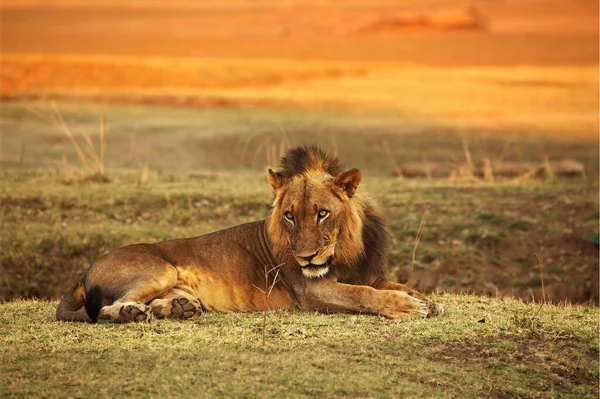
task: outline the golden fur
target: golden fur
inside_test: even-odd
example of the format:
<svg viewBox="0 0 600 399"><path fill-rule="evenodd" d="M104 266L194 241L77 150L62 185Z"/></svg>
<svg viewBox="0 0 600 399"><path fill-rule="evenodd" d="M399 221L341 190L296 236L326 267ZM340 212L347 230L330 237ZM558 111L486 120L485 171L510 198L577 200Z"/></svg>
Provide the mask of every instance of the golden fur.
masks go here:
<svg viewBox="0 0 600 399"><path fill-rule="evenodd" d="M83 281L73 286L61 301L57 310L57 320L94 322L99 318L107 318L117 322L142 321L157 317L195 318L204 311L242 311L289 307L311 310L376 314L392 318L406 316L438 316L444 309L405 285L386 281L388 231L384 220L372 202L357 191L361 178L361 172L354 168L345 172L339 160L316 147L299 147L291 150L282 158L282 169L277 172L269 171L268 179L274 191L272 210L265 220L234 227L195 238L167 241L156 244L139 244L117 249L103 256L91 265Z"/></svg>

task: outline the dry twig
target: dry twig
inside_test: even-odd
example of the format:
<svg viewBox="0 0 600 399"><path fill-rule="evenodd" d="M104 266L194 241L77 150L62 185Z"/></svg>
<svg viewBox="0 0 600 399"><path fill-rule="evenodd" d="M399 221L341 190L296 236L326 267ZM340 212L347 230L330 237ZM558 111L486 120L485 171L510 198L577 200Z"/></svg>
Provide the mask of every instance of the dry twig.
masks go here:
<svg viewBox="0 0 600 399"><path fill-rule="evenodd" d="M538 253L535 253L536 258L539 266L540 274L541 285L542 295L542 302L546 302L545 284L544 279L544 265L543 261L541 257Z"/></svg>
<svg viewBox="0 0 600 399"><path fill-rule="evenodd" d="M414 264L416 257L416 251L422 236L422 227L424 223L426 215L429 210L432 204L428 204L423 214L415 239L412 256L410 271L409 277L409 281L412 281L414 268Z"/></svg>
<svg viewBox="0 0 600 399"><path fill-rule="evenodd" d="M264 294L266 303L268 305L269 298L275 285L278 281L279 271L280 273L280 267L284 264L279 264L270 269L267 269L267 265L264 266L264 271L263 271L265 282L265 290L253 284L254 289L255 288ZM262 337L262 345L264 348L266 337L267 315L266 308L263 312ZM275 270L275 274L273 280L269 285L269 276Z"/></svg>

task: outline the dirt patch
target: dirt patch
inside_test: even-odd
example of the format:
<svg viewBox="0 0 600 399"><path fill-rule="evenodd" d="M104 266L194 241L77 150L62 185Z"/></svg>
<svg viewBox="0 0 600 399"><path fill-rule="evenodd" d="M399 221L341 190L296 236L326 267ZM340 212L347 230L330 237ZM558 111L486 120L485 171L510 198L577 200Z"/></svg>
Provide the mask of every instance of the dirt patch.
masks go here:
<svg viewBox="0 0 600 399"><path fill-rule="evenodd" d="M87 237L77 237L53 239L38 239L34 251L21 252L14 249L4 251L0 259L3 277L0 283L0 302L7 301L17 298L57 298L62 296L73 283L83 278L90 262L112 249L123 245L122 240L115 236L107 237L98 234Z"/></svg>
<svg viewBox="0 0 600 399"><path fill-rule="evenodd" d="M501 194L479 189L475 206L468 192L457 189L448 189L447 203L432 205L424 231L424 240L419 247L411 278L410 258L414 242L414 225L417 220L391 225L397 240L405 244L396 244L396 248L407 247L392 257L393 264L399 265L393 268L397 281L408 281L418 289L427 292L437 289L459 293L466 292L504 297L517 297L527 300L549 299L553 301L590 302L598 303L599 297L598 281L599 275L598 245L585 237L597 233L597 202L576 200L577 192L559 194L548 192L542 195L517 189L513 194ZM422 196L427 199L428 193L423 191ZM436 195L444 195L440 188ZM509 199L515 195L514 202Z"/></svg>
<svg viewBox="0 0 600 399"><path fill-rule="evenodd" d="M496 337L482 337L475 342L457 341L441 344L437 342L431 344L437 348L427 356L429 360L455 364L457 367L466 366L473 366L479 364L492 372L515 366L524 367L534 367L548 373L551 383L560 390L571 385L585 385L594 387L598 391L598 375L597 371L572 365L579 363L576 359L582 356L588 361L595 361L598 357L598 350L588 350L578 354L577 358L569 353L575 347L588 347L584 342L572 342L577 338L571 337L565 339L545 338L541 335L533 334L518 340L506 340ZM552 352L557 352L570 358L564 358L552 356ZM497 392L502 396L501 390ZM550 348L551 344L554 348Z"/></svg>

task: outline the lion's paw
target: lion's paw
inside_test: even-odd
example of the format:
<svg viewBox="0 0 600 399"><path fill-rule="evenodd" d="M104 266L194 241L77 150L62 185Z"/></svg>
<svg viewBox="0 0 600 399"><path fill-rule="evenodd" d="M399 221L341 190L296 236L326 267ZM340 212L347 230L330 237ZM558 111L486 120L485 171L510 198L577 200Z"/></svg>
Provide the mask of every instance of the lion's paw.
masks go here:
<svg viewBox="0 0 600 399"><path fill-rule="evenodd" d="M387 291L385 294L385 306L380 315L391 318L415 317L424 318L429 314L429 308L427 302L409 295L407 293L399 291Z"/></svg>
<svg viewBox="0 0 600 399"><path fill-rule="evenodd" d="M412 297L408 297L413 300L412 307L411 311L410 309L410 314L419 317L424 318L428 316L430 312L429 308L429 304L425 301Z"/></svg>
<svg viewBox="0 0 600 399"><path fill-rule="evenodd" d="M100 311L99 318L110 319L119 323L146 321L151 321L153 317L149 306L138 302L120 302L118 301L110 305L103 307Z"/></svg>
<svg viewBox="0 0 600 399"><path fill-rule="evenodd" d="M152 313L149 306L141 303L130 303L122 306L119 312L119 316L116 321L121 322L135 322L152 321Z"/></svg>
<svg viewBox="0 0 600 399"><path fill-rule="evenodd" d="M201 303L198 299L191 297L185 297L181 297L161 299L161 298L153 300L150 304L153 314L158 318L169 318L188 319L200 315L202 312L202 307Z"/></svg>
<svg viewBox="0 0 600 399"><path fill-rule="evenodd" d="M184 319L188 319L193 317L202 313L202 309L200 301L196 299L190 300L186 298L183 297L179 298L174 298L171 302L171 313L170 317Z"/></svg>

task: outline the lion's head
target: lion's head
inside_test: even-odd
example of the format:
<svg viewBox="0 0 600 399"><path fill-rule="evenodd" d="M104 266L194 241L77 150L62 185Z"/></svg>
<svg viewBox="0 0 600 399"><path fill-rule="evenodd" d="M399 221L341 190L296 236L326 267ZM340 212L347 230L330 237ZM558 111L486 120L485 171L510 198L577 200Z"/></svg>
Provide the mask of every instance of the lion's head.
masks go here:
<svg viewBox="0 0 600 399"><path fill-rule="evenodd" d="M268 219L267 228L274 252L280 259L291 256L301 268L303 275L309 278L321 277L328 273L332 265L353 265L363 253L364 247L362 234L364 217L364 205L356 191L361 179L360 170L354 169L343 172L338 160L315 147L301 147L290 150L282 160L282 170L278 172L269 171L268 179L274 191L274 198L272 212Z"/></svg>

